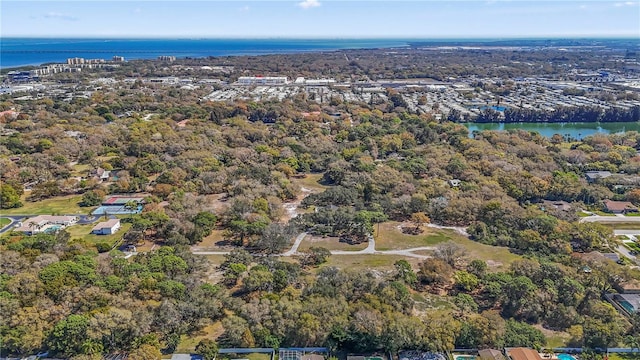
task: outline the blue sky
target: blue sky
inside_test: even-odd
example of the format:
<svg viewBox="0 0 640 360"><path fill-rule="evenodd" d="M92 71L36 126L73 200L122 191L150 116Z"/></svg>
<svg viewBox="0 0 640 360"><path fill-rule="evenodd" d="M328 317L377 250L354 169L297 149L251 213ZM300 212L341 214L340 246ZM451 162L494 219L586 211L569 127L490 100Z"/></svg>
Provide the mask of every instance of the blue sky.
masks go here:
<svg viewBox="0 0 640 360"><path fill-rule="evenodd" d="M422 38L445 37L533 37L564 36L629 36L640 37L640 1L611 0L607 1L530 1L520 0L446 1L416 0L412 1L316 0L278 1L157 1L96 1L92 0L58 1L1 0L0 5L0 36L5 37L19 36L36 37L238 37L405 37Z"/></svg>

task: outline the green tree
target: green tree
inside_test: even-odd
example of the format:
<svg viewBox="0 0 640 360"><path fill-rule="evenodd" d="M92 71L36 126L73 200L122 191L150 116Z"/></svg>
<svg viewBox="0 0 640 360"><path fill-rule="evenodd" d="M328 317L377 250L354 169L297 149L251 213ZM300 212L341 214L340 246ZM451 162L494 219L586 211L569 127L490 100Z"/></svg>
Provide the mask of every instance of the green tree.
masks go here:
<svg viewBox="0 0 640 360"><path fill-rule="evenodd" d="M299 260L301 266L305 267L310 266L317 266L326 262L331 255L331 253L328 249L321 247L312 247L307 251L303 252Z"/></svg>
<svg viewBox="0 0 640 360"><path fill-rule="evenodd" d="M479 286L479 281L475 275L465 271L456 271L454 275L455 285L458 289L465 291L471 291Z"/></svg>
<svg viewBox="0 0 640 360"><path fill-rule="evenodd" d="M0 186L0 208L5 209L13 208L17 208L23 206L22 202L20 200L20 196L13 186L5 183L1 183Z"/></svg>
<svg viewBox="0 0 640 360"><path fill-rule="evenodd" d="M518 346L525 347L538 348L542 346L546 343L546 338L542 332L531 325L510 319L507 322L504 336L505 346L510 347Z"/></svg>
<svg viewBox="0 0 640 360"><path fill-rule="evenodd" d="M83 345L88 339L87 332L89 325L89 320L86 316L72 314L56 323L47 340L47 344L53 353L60 356L67 357L82 353L84 352Z"/></svg>
<svg viewBox="0 0 640 360"><path fill-rule="evenodd" d="M151 345L147 344L142 344L139 348L135 349L129 353L128 360L162 360L162 354L159 349Z"/></svg>
<svg viewBox="0 0 640 360"><path fill-rule="evenodd" d="M218 353L218 346L216 342L212 340L208 339L203 339L196 345L195 352L202 356L204 360L214 360Z"/></svg>
<svg viewBox="0 0 640 360"><path fill-rule="evenodd" d="M82 199L79 206L86 207L101 205L104 195L101 191L97 191L89 190L83 194Z"/></svg>
<svg viewBox="0 0 640 360"><path fill-rule="evenodd" d="M411 287L417 283L417 277L410 264L405 260L399 260L394 263L394 266L396 271L395 278L403 282Z"/></svg>

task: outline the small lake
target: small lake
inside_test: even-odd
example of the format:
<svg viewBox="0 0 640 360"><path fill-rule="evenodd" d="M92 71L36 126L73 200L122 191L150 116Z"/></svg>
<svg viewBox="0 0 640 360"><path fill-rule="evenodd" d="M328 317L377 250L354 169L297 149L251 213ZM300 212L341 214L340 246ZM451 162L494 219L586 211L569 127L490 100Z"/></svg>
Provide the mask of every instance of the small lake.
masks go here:
<svg viewBox="0 0 640 360"><path fill-rule="evenodd" d="M640 122L629 122L593 123L578 122L574 123L463 123L469 130L471 136L474 131L493 130L514 130L521 129L527 131L535 131L546 137L550 137L555 134L566 135L576 139L580 139L598 133L612 134L613 133L620 133L628 131L636 131L640 132Z"/></svg>

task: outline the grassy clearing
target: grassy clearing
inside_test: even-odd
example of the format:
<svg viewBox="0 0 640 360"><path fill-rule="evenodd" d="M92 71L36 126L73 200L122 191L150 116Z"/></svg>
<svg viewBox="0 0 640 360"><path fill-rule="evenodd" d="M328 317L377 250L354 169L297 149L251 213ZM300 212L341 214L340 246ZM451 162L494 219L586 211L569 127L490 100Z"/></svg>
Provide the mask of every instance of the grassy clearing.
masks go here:
<svg viewBox="0 0 640 360"><path fill-rule="evenodd" d="M445 311L451 310L455 308L452 302L450 297L427 293L426 292L420 293L416 292L412 294L412 298L415 303L415 307L418 312L422 312Z"/></svg>
<svg viewBox="0 0 640 360"><path fill-rule="evenodd" d="M534 326L539 329L545 336L547 340L545 346L549 348L555 348L568 346L567 345L571 337L567 332L555 331L546 329L540 325Z"/></svg>
<svg viewBox="0 0 640 360"><path fill-rule="evenodd" d="M308 189L314 192L322 192L328 187L319 183L322 178L324 174L318 174L314 173L312 174L306 174L306 177L302 178L291 178L291 182L300 186Z"/></svg>
<svg viewBox="0 0 640 360"><path fill-rule="evenodd" d="M636 360L640 359L640 354L623 354L611 353L607 356L609 360Z"/></svg>
<svg viewBox="0 0 640 360"><path fill-rule="evenodd" d="M467 254L469 260L478 259L486 261L489 266L489 271L501 271L509 267L514 261L522 259L521 255L514 254L506 247L501 247L482 244L468 239L461 236L454 236L453 241L465 247Z"/></svg>
<svg viewBox="0 0 640 360"><path fill-rule="evenodd" d="M105 242L112 244L121 239L124 234L128 231L132 224L128 223L121 223L121 227L115 234L109 235L100 235L90 234L91 230L97 223L92 224L82 225L74 225L64 229L71 234L71 238L75 239L79 238L92 243Z"/></svg>
<svg viewBox="0 0 640 360"><path fill-rule="evenodd" d="M22 214L27 215L41 215L45 214L50 215L58 214L60 215L83 214L89 214L96 207L81 207L79 206L82 196L78 195L69 195L71 196L66 196L51 198L36 202L26 201L23 197L22 201L25 206L14 209L6 209L0 210L0 215L18 215Z"/></svg>
<svg viewBox="0 0 640 360"><path fill-rule="evenodd" d="M204 238L201 242L196 244L194 247L202 251L225 251L229 250L229 247L221 246L217 245L217 243L224 240L224 230L214 229L211 234Z"/></svg>
<svg viewBox="0 0 640 360"><path fill-rule="evenodd" d="M197 345L201 340L206 339L215 339L222 334L224 330L220 322L216 322L207 326L206 326L201 330L192 334L187 335L183 335L179 344L176 349L175 353L193 353Z"/></svg>
<svg viewBox="0 0 640 360"><path fill-rule="evenodd" d="M625 216L630 217L636 217L640 216L640 212L633 212L625 214Z"/></svg>
<svg viewBox="0 0 640 360"><path fill-rule="evenodd" d="M415 258L409 258L397 255L371 254L356 254L354 255L333 255L329 257L328 262L320 266L319 268L331 266L342 269L365 270L369 270L374 269L382 271L389 271L394 269L394 263L399 260L406 260L416 268L420 260Z"/></svg>
<svg viewBox="0 0 640 360"><path fill-rule="evenodd" d="M396 250L435 245L439 243L448 241L451 238L442 230L430 228L425 228L423 233L419 235L411 235L402 233L399 226L412 226L408 223L390 222L385 222L374 226L374 234L376 241L376 250Z"/></svg>
<svg viewBox="0 0 640 360"><path fill-rule="evenodd" d="M339 238L335 237L327 237L315 236L307 235L304 239L300 245L299 250L300 251L308 250L311 247L321 247L325 248L329 250L334 250L355 251L362 250L366 248L368 244L364 243L355 245L352 245L339 241Z"/></svg>
<svg viewBox="0 0 640 360"><path fill-rule="evenodd" d="M11 219L7 218L0 218L0 228L1 228L11 223Z"/></svg>
<svg viewBox="0 0 640 360"><path fill-rule="evenodd" d="M80 177L88 175L91 169L91 165L87 164L77 164L73 166L73 171L71 172L71 176L80 176Z"/></svg>
<svg viewBox="0 0 640 360"><path fill-rule="evenodd" d="M639 230L640 232L640 222L630 222L628 223L622 222L618 223L603 223L603 224L608 226L615 230Z"/></svg>
<svg viewBox="0 0 640 360"><path fill-rule="evenodd" d="M225 261L224 255L205 255L205 257L212 266L217 266L221 264Z"/></svg>
<svg viewBox="0 0 640 360"><path fill-rule="evenodd" d="M521 255L513 254L507 247L503 247L487 245L475 242L457 234L453 233L450 236L450 240L462 246L466 249L466 259L469 261L475 259L484 260L488 264L490 272L495 272L502 271L509 268L512 263L517 260L522 259ZM425 251L415 251L414 254L425 255L433 255L433 251L423 250Z"/></svg>

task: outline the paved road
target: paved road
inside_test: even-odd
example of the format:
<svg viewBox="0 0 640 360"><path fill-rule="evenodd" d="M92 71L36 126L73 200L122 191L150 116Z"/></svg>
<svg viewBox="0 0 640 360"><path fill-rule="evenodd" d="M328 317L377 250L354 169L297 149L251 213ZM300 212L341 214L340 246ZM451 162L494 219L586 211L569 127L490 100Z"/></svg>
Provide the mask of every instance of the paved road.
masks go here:
<svg viewBox="0 0 640 360"><path fill-rule="evenodd" d="M607 216L593 215L591 216L580 218L580 222L592 222L613 223L638 223L640 229L640 216Z"/></svg>
<svg viewBox="0 0 640 360"><path fill-rule="evenodd" d="M639 223L638 230L624 230L620 229L618 230L614 230L614 235L618 236L619 235L627 235L631 236L640 235L640 225Z"/></svg>
<svg viewBox="0 0 640 360"><path fill-rule="evenodd" d="M332 250L329 252L333 255L357 255L368 254L391 255L397 255L422 259L426 259L432 257L428 255L415 254L414 251L430 251L435 250L435 247L428 246L397 250L375 250L375 238L370 235L367 248L356 251ZM291 249L277 256L292 256L299 255L298 249L302 241L307 234L305 231L297 236ZM193 251L192 253L196 255L225 255L231 253L228 251Z"/></svg>
<svg viewBox="0 0 640 360"><path fill-rule="evenodd" d="M301 233L297 236L291 249L281 254L283 256L291 256L297 254L297 251L302 241L307 234L308 233L305 232Z"/></svg>

